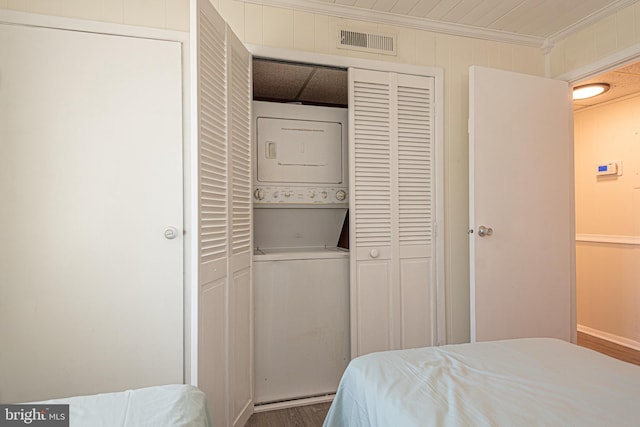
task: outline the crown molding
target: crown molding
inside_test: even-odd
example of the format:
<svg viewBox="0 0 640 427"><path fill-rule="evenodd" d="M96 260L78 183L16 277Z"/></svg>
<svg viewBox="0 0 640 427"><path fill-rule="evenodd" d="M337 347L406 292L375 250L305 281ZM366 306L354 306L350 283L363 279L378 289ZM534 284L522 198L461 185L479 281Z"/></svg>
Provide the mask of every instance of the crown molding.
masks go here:
<svg viewBox="0 0 640 427"><path fill-rule="evenodd" d="M637 2L637 0L616 0L606 6L566 27L560 31L553 34L548 37L548 42L551 47L568 36L581 30L612 14L617 12Z"/></svg>
<svg viewBox="0 0 640 427"><path fill-rule="evenodd" d="M546 39L543 37L523 35L509 32L488 29L465 25L449 23L422 18L413 17L366 9L362 9L344 5L306 0L243 0L248 3L291 9L313 13L318 13L346 19L351 19L390 25L396 25L402 27L473 38L536 47L542 47Z"/></svg>

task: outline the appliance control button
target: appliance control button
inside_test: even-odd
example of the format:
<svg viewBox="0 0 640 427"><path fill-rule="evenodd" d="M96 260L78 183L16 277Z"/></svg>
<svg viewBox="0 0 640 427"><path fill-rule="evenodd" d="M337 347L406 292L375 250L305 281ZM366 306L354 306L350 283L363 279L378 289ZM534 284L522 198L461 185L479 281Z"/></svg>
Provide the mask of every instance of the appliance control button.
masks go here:
<svg viewBox="0 0 640 427"><path fill-rule="evenodd" d="M336 199L339 201L344 201L346 198L346 192L343 190L338 190L335 195Z"/></svg>
<svg viewBox="0 0 640 427"><path fill-rule="evenodd" d="M327 191L322 191L321 193L321 197L324 199L325 199L329 196L328 195Z"/></svg>
<svg viewBox="0 0 640 427"><path fill-rule="evenodd" d="M310 191L309 194L309 198L313 199L314 198L316 197L316 192L314 191Z"/></svg>
<svg viewBox="0 0 640 427"><path fill-rule="evenodd" d="M272 196L274 197L272 198L277 198L279 197L279 193L278 191L274 191Z"/></svg>
<svg viewBox="0 0 640 427"><path fill-rule="evenodd" d="M254 197L258 200L263 200L265 196L265 193L263 189L262 189L259 188L254 191Z"/></svg>

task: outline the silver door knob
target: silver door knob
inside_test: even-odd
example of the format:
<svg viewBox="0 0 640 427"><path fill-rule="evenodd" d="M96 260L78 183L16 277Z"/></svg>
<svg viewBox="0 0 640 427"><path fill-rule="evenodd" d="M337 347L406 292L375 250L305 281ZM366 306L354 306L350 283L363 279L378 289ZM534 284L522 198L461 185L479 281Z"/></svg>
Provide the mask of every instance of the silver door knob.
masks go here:
<svg viewBox="0 0 640 427"><path fill-rule="evenodd" d="M178 235L178 230L174 227L170 226L164 229L164 237L167 239L175 239Z"/></svg>
<svg viewBox="0 0 640 427"><path fill-rule="evenodd" d="M481 226L478 229L478 236L482 237L486 236L490 236L493 234L493 230L491 227Z"/></svg>

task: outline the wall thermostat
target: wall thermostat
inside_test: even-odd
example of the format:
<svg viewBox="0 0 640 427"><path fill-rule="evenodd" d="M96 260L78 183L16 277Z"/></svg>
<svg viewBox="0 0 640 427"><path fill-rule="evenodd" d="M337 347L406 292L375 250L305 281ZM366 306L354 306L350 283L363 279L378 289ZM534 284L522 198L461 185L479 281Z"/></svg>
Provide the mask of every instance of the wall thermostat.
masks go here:
<svg viewBox="0 0 640 427"><path fill-rule="evenodd" d="M622 164L620 160L615 162L603 163L597 165L597 171L596 175L599 176L613 175L622 176Z"/></svg>

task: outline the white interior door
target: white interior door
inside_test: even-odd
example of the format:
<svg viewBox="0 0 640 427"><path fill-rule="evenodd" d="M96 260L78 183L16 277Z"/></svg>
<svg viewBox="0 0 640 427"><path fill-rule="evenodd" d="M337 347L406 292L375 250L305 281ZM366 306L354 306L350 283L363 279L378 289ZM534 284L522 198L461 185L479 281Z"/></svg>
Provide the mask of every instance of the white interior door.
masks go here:
<svg viewBox="0 0 640 427"><path fill-rule="evenodd" d="M471 286L471 340L475 341L540 336L572 340L575 328L575 258L573 207L573 163L572 112L568 86L566 82L473 66L470 71L470 230Z"/></svg>
<svg viewBox="0 0 640 427"><path fill-rule="evenodd" d="M0 402L32 400L127 389L158 384L183 382L182 89L181 43L33 27L0 25L0 201L0 222L4 227L0 243ZM165 228L175 226L175 238L165 238Z"/></svg>

